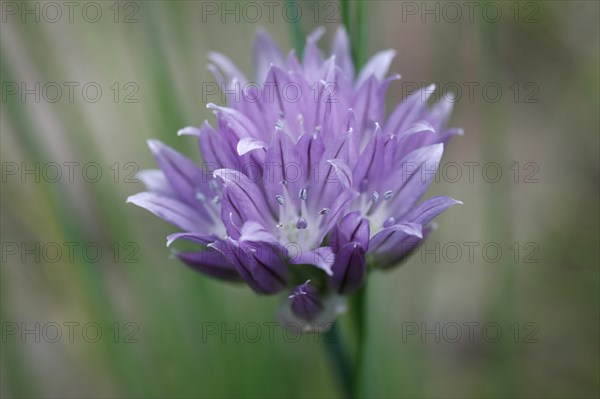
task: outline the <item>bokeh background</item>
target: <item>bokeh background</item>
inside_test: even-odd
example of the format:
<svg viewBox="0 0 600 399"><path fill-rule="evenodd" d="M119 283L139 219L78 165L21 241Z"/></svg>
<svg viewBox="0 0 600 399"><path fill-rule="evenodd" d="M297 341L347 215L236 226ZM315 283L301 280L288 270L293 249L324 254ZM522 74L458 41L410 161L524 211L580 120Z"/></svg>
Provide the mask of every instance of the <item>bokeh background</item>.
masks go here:
<svg viewBox="0 0 600 399"><path fill-rule="evenodd" d="M252 74L251 42L258 25L267 28L284 50L293 47L292 32L326 26L325 50L341 18L337 1L299 1L303 14L294 25L281 13L286 2L276 4L272 19L264 2L256 1L261 17L241 2L161 1L75 3L72 16L64 2L57 2L61 16L46 2L1 2L1 242L1 397L203 397L210 398L273 397L336 398L338 387L320 339L275 327L271 339L265 323L274 323L281 297L257 297L247 288L214 281L187 269L169 256L164 237L175 229L143 210L124 203L127 196L142 190L132 173L155 165L144 141L156 137L198 160L194 139L175 136L178 128L214 119L205 106L203 84L214 81L205 67L207 51L220 51L230 56L248 76ZM368 5L368 53L387 48L398 50L391 70L403 75L390 89L389 106L398 103L416 85L439 83L438 93L458 93L451 125L465 128L465 134L448 144L439 177L429 194L447 194L465 202L442 215L426 247L398 269L370 276L368 304L367 392L371 397L599 397L599 342L599 5L598 1L476 2L471 14L463 3L372 1ZM346 340L352 339L346 315L340 320ZM250 322L261 326L261 336L246 328ZM234 14L220 15L225 6ZM219 95L207 100L222 103Z"/></svg>

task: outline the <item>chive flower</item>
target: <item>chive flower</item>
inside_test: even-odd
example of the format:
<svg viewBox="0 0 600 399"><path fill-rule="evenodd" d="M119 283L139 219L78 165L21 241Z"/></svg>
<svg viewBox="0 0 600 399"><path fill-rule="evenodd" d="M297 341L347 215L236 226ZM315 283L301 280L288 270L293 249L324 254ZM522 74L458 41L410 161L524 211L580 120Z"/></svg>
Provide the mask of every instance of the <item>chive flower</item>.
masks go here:
<svg viewBox="0 0 600 399"><path fill-rule="evenodd" d="M198 164L157 140L149 140L149 146L160 169L143 171L139 176L147 191L129 197L127 201L144 208L181 230L167 237L167 246L180 239L198 243L198 251L174 252L178 258L193 269L219 279L244 282L259 294L275 294L283 290L289 291L282 311L283 319L300 322L308 329L316 329L316 323L333 319L344 310L344 298L360 289L371 270L389 268L399 263L426 238L432 229L432 220L449 207L461 202L444 196L421 200L433 179L448 139L463 131L445 127L452 108L452 98L445 98L431 108L426 101L434 89L432 85L409 96L386 117L385 97L390 84L400 76L387 74L396 52L387 49L376 54L357 72L352 61L347 33L340 27L334 37L329 56L324 56L316 45L325 30L319 29L309 35L301 62L293 50L286 57L264 30L259 30L253 46L255 78L250 81L224 54L208 53L209 68L227 96L227 106L207 104L216 117L214 126L207 121L200 127L186 127L177 134L196 136L203 162Z"/></svg>

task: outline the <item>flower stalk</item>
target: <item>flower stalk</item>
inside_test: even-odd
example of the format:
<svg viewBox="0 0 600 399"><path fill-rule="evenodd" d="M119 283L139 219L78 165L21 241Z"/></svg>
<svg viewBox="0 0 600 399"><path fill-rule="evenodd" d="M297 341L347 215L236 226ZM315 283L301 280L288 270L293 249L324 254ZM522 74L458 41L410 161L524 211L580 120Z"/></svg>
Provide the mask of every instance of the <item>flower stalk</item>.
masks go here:
<svg viewBox="0 0 600 399"><path fill-rule="evenodd" d="M367 285L366 278L363 286L352 296L351 311L356 337L356 355L353 370L352 397L355 398L361 397L365 386L363 381L364 373L364 362L366 346L366 335ZM357 69L362 68L366 62L367 56L367 1L359 1L356 2L354 23L351 23L351 2L348 0L342 0L342 6L343 22L351 38L352 58Z"/></svg>
<svg viewBox="0 0 600 399"><path fill-rule="evenodd" d="M326 350L332 363L344 397L350 399L357 398L356 393L355 386L357 382L353 371L348 353L344 344L341 340L341 335L339 332L339 324L335 321L324 335L324 341Z"/></svg>

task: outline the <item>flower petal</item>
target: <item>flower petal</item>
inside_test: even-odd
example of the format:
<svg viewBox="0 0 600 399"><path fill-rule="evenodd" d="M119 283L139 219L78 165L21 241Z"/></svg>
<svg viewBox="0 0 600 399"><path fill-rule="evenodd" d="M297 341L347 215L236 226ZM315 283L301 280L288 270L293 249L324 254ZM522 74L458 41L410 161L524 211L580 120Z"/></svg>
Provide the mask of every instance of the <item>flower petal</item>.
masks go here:
<svg viewBox="0 0 600 399"><path fill-rule="evenodd" d="M403 220L403 216L422 196L429 187L437 172L441 158L443 154L443 144L437 144L415 150L402 159L400 163L397 167L397 171L389 176L383 184L381 188L385 190L391 190L393 195L385 203L386 209L393 212L392 216L396 217L399 220Z"/></svg>
<svg viewBox="0 0 600 399"><path fill-rule="evenodd" d="M243 74L228 57L223 54L216 52L209 52L207 55L207 59L218 67L222 71L224 72L227 77L228 83L229 83L235 80L243 85L247 83L247 79Z"/></svg>
<svg viewBox="0 0 600 399"><path fill-rule="evenodd" d="M328 247L319 247L313 250L305 249L300 249L298 254L290 257L289 261L293 264L310 264L324 271L331 276L332 274L332 268L335 258L332 248Z"/></svg>
<svg viewBox="0 0 600 399"><path fill-rule="evenodd" d="M363 217L360 211L355 211L347 214L342 218L332 232L332 242L334 249L338 250L345 245L351 242L358 242L367 251L369 247L370 227L369 220Z"/></svg>
<svg viewBox="0 0 600 399"><path fill-rule="evenodd" d="M304 178L297 149L288 135L281 130L277 129L269 146L266 151L263 168L263 180L267 197L267 199L273 210L278 208L276 197L284 194L284 187L287 187L291 199L297 207L299 204L298 193Z"/></svg>
<svg viewBox="0 0 600 399"><path fill-rule="evenodd" d="M280 244L273 234L268 231L265 227L258 223L254 221L249 221L244 223L242 227L240 237L238 241L261 242L270 244L276 246L280 246Z"/></svg>
<svg viewBox="0 0 600 399"><path fill-rule="evenodd" d="M332 159L327 161L328 164L332 165L336 176L338 180L344 188L348 188L352 187L353 183L353 177L352 172L349 167L344 160L340 159Z"/></svg>
<svg viewBox="0 0 600 399"><path fill-rule="evenodd" d="M218 238L213 235L193 232L181 232L177 233L171 234L167 237L167 247L177 240L182 239L194 242L203 245L207 245L212 243Z"/></svg>
<svg viewBox="0 0 600 399"><path fill-rule="evenodd" d="M228 142L213 129L208 122L205 122L200 130L199 141L200 149L203 157L205 170L208 172L223 168L234 168L236 165L236 154L232 150Z"/></svg>
<svg viewBox="0 0 600 399"><path fill-rule="evenodd" d="M425 226L422 231L423 238L419 238L414 236L410 236L401 241L402 242L386 251L377 253L373 255L374 265L381 269L389 269L402 263L409 258L424 241L430 233L434 229L432 225Z"/></svg>
<svg viewBox="0 0 600 399"><path fill-rule="evenodd" d="M256 76L258 82L264 82L270 67L273 64L279 67L283 67L285 65L285 61L281 51L264 28L259 27L254 41L253 52L254 65Z"/></svg>
<svg viewBox="0 0 600 399"><path fill-rule="evenodd" d="M380 81L383 81L396 54L396 50L385 50L377 53L370 58L370 59L361 70L356 82L356 87L358 87L370 77L373 76Z"/></svg>
<svg viewBox="0 0 600 399"><path fill-rule="evenodd" d="M433 219L451 206L458 204L463 204L462 202L446 196L441 196L428 199L409 212L405 217L405 219L423 225L429 224Z"/></svg>
<svg viewBox="0 0 600 399"><path fill-rule="evenodd" d="M267 147L266 143L260 140L254 138L248 137L247 138L243 138L238 142L237 147L237 152L240 156L245 154L256 149L263 149Z"/></svg>
<svg viewBox="0 0 600 399"><path fill-rule="evenodd" d="M383 229L372 238L370 242L369 252L385 252L393 249L400 248L403 242L412 237L419 239L423 238L422 226L417 223L401 223Z"/></svg>
<svg viewBox="0 0 600 399"><path fill-rule="evenodd" d="M134 204L146 209L162 219L184 230L191 231L198 231L206 228L207 221L203 216L198 213L196 209L190 207L184 203L178 200L153 193L146 192L142 192L129 197L126 202Z"/></svg>
<svg viewBox="0 0 600 399"><path fill-rule="evenodd" d="M266 244L253 244L242 243L229 239L223 243L218 242L211 246L223 254L235 267L237 271L242 277L257 293L266 294L273 294L281 290L287 283L289 272L280 254L273 247Z"/></svg>
<svg viewBox="0 0 600 399"><path fill-rule="evenodd" d="M435 85L433 84L412 94L402 101L392 113L388 119L385 128L385 132L397 135L401 135L403 130L421 119L428 109L427 103L429 98L435 90Z"/></svg>
<svg viewBox="0 0 600 399"><path fill-rule="evenodd" d="M190 252L176 252L175 254L181 261L194 270L215 278L227 281L242 281L241 277L232 264L228 262L224 256L216 250L210 248L204 251Z"/></svg>
<svg viewBox="0 0 600 399"><path fill-rule="evenodd" d="M340 249L336 256L334 264L332 268L333 275L329 280L332 287L337 293L344 295L350 295L357 291L363 284L366 274L366 269L365 250L359 243L348 243Z"/></svg>
<svg viewBox="0 0 600 399"><path fill-rule="evenodd" d="M213 172L214 176L221 179L224 184L222 203L222 220L229 220L229 213L225 207L226 200L232 206L242 222L253 220L259 222L264 226L268 226L274 224L269 208L265 201L264 196L257 185L241 172L230 169L220 169Z"/></svg>
<svg viewBox="0 0 600 399"><path fill-rule="evenodd" d="M337 30L332 43L332 53L336 58L336 65L338 65L343 72L344 77L349 81L352 81L354 77L354 65L352 59L350 43L348 35L344 27L340 26Z"/></svg>
<svg viewBox="0 0 600 399"><path fill-rule="evenodd" d="M195 163L178 152L157 140L149 140L148 144L158 164L162 170L173 189L178 195L180 199L198 210L208 218L205 208L200 206L196 195L200 193L206 196L210 194L210 190L208 186L208 181L209 177L205 176L202 170Z"/></svg>
<svg viewBox="0 0 600 399"><path fill-rule="evenodd" d="M364 150L360 155L356 164L353 170L354 178L354 188L360 192L364 192L372 188L375 182L381 180L382 176L384 161L385 139L379 128L377 128L375 132L367 144Z"/></svg>
<svg viewBox="0 0 600 399"><path fill-rule="evenodd" d="M302 135L296 145L299 155L299 160L301 163L301 169L304 173L304 182L316 179L320 160L325 150L323 142L320 136L311 134Z"/></svg>
<svg viewBox="0 0 600 399"><path fill-rule="evenodd" d="M323 56L317 45L318 40L325 34L325 29L322 27L318 27L309 35L308 35L302 59L303 59L303 65L304 71L309 81L314 82L318 81L318 73L323 63Z"/></svg>
<svg viewBox="0 0 600 399"><path fill-rule="evenodd" d="M152 169L154 170L143 170L137 173L136 178L143 182L145 186L147 191L167 197L176 198L177 194L173 190L166 177L162 170Z"/></svg>

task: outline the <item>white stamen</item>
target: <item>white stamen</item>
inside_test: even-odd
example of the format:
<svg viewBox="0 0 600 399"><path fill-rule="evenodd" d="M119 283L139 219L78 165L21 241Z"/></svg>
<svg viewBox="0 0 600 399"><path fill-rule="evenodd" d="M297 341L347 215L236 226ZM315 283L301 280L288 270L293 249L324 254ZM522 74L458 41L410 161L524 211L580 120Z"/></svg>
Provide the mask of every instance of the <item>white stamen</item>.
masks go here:
<svg viewBox="0 0 600 399"><path fill-rule="evenodd" d="M306 188L302 188L299 193L299 198L304 201L307 199L307 192Z"/></svg>
<svg viewBox="0 0 600 399"><path fill-rule="evenodd" d="M375 203L378 201L379 197L379 193L376 191L374 191L371 196L372 202Z"/></svg>

